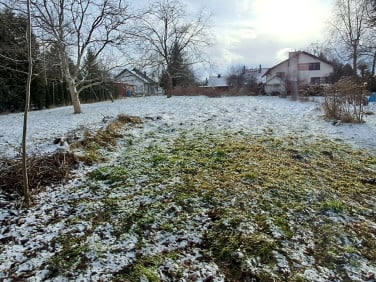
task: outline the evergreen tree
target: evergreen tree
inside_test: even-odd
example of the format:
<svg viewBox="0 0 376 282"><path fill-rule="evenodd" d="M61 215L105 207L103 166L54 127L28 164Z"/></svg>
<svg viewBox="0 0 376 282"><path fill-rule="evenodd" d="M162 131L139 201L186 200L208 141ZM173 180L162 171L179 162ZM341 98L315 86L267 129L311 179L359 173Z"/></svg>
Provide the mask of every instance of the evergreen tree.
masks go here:
<svg viewBox="0 0 376 282"><path fill-rule="evenodd" d="M25 87L27 78L28 66L28 53L26 36L27 22L27 18L21 15L16 14L8 9L0 11L0 112L6 112L23 111L25 102ZM41 107L43 103L43 91L40 79L33 77L31 88L31 104ZM35 59L38 53L38 45L35 37L32 33L31 44L32 42L32 55Z"/></svg>
<svg viewBox="0 0 376 282"><path fill-rule="evenodd" d="M43 83L45 87L44 95L45 107L56 106L70 105L71 102L64 77L62 68L58 58L59 56L58 47L56 43L52 43L50 47L41 54L40 59L43 71L40 75L43 79ZM70 59L69 63L73 66L73 62Z"/></svg>
<svg viewBox="0 0 376 282"><path fill-rule="evenodd" d="M331 83L336 83L341 78L347 76L353 76L354 72L350 64L343 64L336 60L335 60L330 63L333 65L333 72L334 73L330 74L329 79Z"/></svg>
<svg viewBox="0 0 376 282"><path fill-rule="evenodd" d="M23 109L24 101L25 84L27 75L27 69L28 65L27 60L27 54L25 33L27 23L26 18L16 16L11 10L5 10L0 13L0 111L17 111Z"/></svg>
<svg viewBox="0 0 376 282"><path fill-rule="evenodd" d="M113 99L113 97L111 89L110 76L103 66L99 62L94 51L90 49L88 49L83 66L84 66L81 73L82 81L87 82L88 88L84 89L81 94L81 100L84 102L90 102L107 100L108 98Z"/></svg>
<svg viewBox="0 0 376 282"><path fill-rule="evenodd" d="M160 81L160 86L167 91L169 83L172 83L172 87L180 86L184 87L195 84L195 78L194 73L189 64L185 61L184 55L182 51L177 43L175 43L172 49L171 54L170 64L167 68L167 70L163 72ZM169 82L169 77L172 77L172 82Z"/></svg>

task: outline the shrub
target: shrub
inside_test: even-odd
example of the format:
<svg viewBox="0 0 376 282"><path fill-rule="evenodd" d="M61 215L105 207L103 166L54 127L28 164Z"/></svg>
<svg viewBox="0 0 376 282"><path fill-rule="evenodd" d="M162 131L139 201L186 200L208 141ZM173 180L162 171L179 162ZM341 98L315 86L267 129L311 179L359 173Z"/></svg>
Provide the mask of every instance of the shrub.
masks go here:
<svg viewBox="0 0 376 282"><path fill-rule="evenodd" d="M69 152L63 152L59 151L51 155L38 155L29 157L27 163L28 173L28 177L30 189L33 194L38 192L45 187L51 185L61 183L70 178L72 169L76 168L78 164L78 161L74 154ZM20 158L8 159L5 158L0 160L0 190L5 193L6 197L10 199L16 198L19 195L23 195L22 163Z"/></svg>
<svg viewBox="0 0 376 282"><path fill-rule="evenodd" d="M368 102L368 101L365 95L366 93L365 85L361 81L361 80L355 77L346 77L341 79L334 85L326 89L325 94L325 99L322 105L323 110L326 118L331 119L339 120L343 122L350 123L362 123L364 114L364 107Z"/></svg>
<svg viewBox="0 0 376 282"><path fill-rule="evenodd" d="M322 96L324 93L324 89L325 89L323 85L313 85L309 86L304 89L303 90L301 94L303 95L301 96Z"/></svg>
<svg viewBox="0 0 376 282"><path fill-rule="evenodd" d="M173 88L173 96L197 96L201 95L209 97L213 97L238 96L243 96L258 95L257 91L262 92L258 90L256 91L252 88L247 87L243 87L239 88L230 86L212 87L206 87L192 86L184 87L178 86Z"/></svg>

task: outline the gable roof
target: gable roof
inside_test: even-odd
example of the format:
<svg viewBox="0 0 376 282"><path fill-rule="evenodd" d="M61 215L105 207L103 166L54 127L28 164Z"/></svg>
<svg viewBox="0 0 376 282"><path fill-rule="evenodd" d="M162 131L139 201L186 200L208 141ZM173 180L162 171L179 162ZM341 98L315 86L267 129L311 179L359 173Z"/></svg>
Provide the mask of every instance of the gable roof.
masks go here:
<svg viewBox="0 0 376 282"><path fill-rule="evenodd" d="M144 83L153 84L158 84L154 80L147 76L146 73L142 73L142 72L134 68L133 70L125 69L119 73L119 74L115 76L115 80L116 79L122 76L123 74L128 73L144 82Z"/></svg>
<svg viewBox="0 0 376 282"><path fill-rule="evenodd" d="M265 73L270 69L268 68L261 68L261 65L260 68L248 69L246 69L244 75L249 78L254 79L255 79L257 83L261 82L263 77L264 77Z"/></svg>
<svg viewBox="0 0 376 282"><path fill-rule="evenodd" d="M142 72L139 70L135 68L133 70L134 74L135 73L141 77L145 79L151 84L157 84L157 82L152 79L148 76L147 77L146 72Z"/></svg>
<svg viewBox="0 0 376 282"><path fill-rule="evenodd" d="M227 76L224 76L218 75L216 76L209 76L208 83L208 87L221 87L228 86L227 80Z"/></svg>
<svg viewBox="0 0 376 282"><path fill-rule="evenodd" d="M327 64L332 65L331 63L326 60L324 60L320 58L305 51L297 51L295 52L291 52L292 54L292 56L291 56L287 59L268 69L264 74L263 76L269 75L271 71L284 63L289 61L292 58L298 56L302 54L304 54L311 57L315 59L323 62Z"/></svg>
<svg viewBox="0 0 376 282"><path fill-rule="evenodd" d="M263 76L268 76L266 75L270 74L271 71L284 63L289 61L289 59L287 59L270 68L265 72Z"/></svg>

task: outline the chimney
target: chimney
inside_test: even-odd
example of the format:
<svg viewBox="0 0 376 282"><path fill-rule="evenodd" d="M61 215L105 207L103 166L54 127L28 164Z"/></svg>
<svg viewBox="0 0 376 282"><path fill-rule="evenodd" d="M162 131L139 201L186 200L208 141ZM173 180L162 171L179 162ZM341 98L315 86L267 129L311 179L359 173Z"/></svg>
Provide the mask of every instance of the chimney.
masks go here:
<svg viewBox="0 0 376 282"><path fill-rule="evenodd" d="M300 51L292 51L294 52L289 52L289 59L291 59L291 58L296 56L300 54L302 52Z"/></svg>
<svg viewBox="0 0 376 282"><path fill-rule="evenodd" d="M259 72L261 75L262 69L262 65L260 63L259 68Z"/></svg>

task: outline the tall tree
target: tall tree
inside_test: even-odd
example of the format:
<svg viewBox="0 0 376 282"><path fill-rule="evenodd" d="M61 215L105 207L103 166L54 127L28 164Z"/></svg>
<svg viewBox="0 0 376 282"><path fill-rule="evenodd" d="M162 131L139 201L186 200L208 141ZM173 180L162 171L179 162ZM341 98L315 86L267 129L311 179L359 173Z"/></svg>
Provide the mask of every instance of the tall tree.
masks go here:
<svg viewBox="0 0 376 282"><path fill-rule="evenodd" d="M47 43L53 43L57 48L59 64L70 93L71 100L74 108L74 113L81 113L81 107L79 95L83 90L99 84L103 83L103 78L99 76L89 78L83 74L86 67L84 58L90 48L95 59L102 55L110 47L116 48L121 45L126 34L128 34L127 27L128 23L133 16L129 10L129 5L120 0L32 0L33 14L40 34Z"/></svg>
<svg viewBox="0 0 376 282"><path fill-rule="evenodd" d="M332 37L337 45L342 47L347 60L351 60L352 64L352 68L355 76L359 58L364 50L362 50L362 42L365 38L367 33L367 0L335 0L334 16L331 25Z"/></svg>
<svg viewBox="0 0 376 282"><path fill-rule="evenodd" d="M368 9L369 21L371 25L376 25L376 0L369 0L367 1L368 7L367 5Z"/></svg>
<svg viewBox="0 0 376 282"><path fill-rule="evenodd" d="M100 85L92 85L84 90L82 94L83 99L94 100L98 101L99 100L104 100L107 95L113 102L113 98L111 92L107 89L108 83L106 83L110 81L110 75L105 68L98 59L93 51L94 50L89 49L86 55L84 62L84 66L83 70L81 74L85 79L86 81L90 81L94 79L94 80L100 78L104 82ZM104 95L103 93L108 93Z"/></svg>
<svg viewBox="0 0 376 282"><path fill-rule="evenodd" d="M0 111L20 111L23 109L25 100L25 86L28 70L28 46L25 34L28 25L27 18L23 15L17 14L7 8L0 12ZM35 36L31 34L30 42L32 45L33 56L36 56L37 47Z"/></svg>
<svg viewBox="0 0 376 282"><path fill-rule="evenodd" d="M227 76L227 84L230 86L232 86L238 89L242 88L245 84L246 83L245 72L245 66L241 66L240 65L236 66L232 66L229 70Z"/></svg>
<svg viewBox="0 0 376 282"><path fill-rule="evenodd" d="M375 45L376 37L376 0L368 0L366 1L367 5L367 12L368 17L367 19L368 33L368 37L366 43L367 48L366 55L371 58L371 74L375 76L376 62L376 43Z"/></svg>
<svg viewBox="0 0 376 282"><path fill-rule="evenodd" d="M194 17L187 13L187 8L178 0L158 0L151 3L148 9L140 19L141 25L138 34L140 41L140 45L144 51L143 58L154 66L161 66L167 79L167 97L171 97L173 84L174 72L174 53L185 54L186 56L185 60L182 64L188 65L204 61L203 47L204 48L210 45L210 37L208 32L210 16L203 11Z"/></svg>
<svg viewBox="0 0 376 282"><path fill-rule="evenodd" d="M331 63L333 66L333 71L330 75L329 77L329 81L332 83L335 83L339 81L342 77L351 76L354 74L354 70L353 70L351 65L349 64L344 64L342 63L338 60L332 60Z"/></svg>
<svg viewBox="0 0 376 282"><path fill-rule="evenodd" d="M172 78L172 85L173 87L177 86L181 86L185 87L191 85L195 83L195 77L194 73L189 64L187 64L185 59L178 45L175 44L172 51L171 58L171 62L169 66L167 71L163 71L162 76L160 80L160 85L166 90L168 90L169 82L169 74Z"/></svg>

